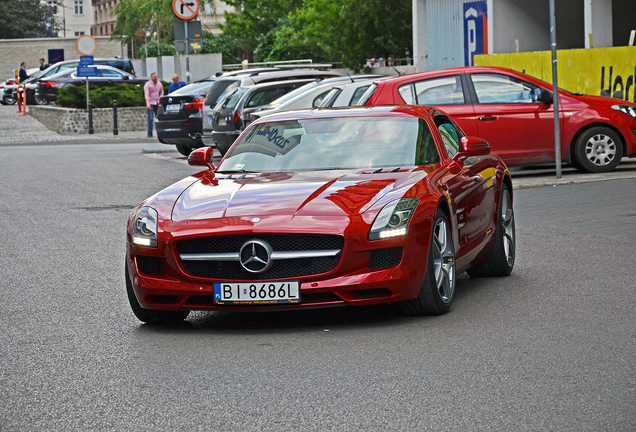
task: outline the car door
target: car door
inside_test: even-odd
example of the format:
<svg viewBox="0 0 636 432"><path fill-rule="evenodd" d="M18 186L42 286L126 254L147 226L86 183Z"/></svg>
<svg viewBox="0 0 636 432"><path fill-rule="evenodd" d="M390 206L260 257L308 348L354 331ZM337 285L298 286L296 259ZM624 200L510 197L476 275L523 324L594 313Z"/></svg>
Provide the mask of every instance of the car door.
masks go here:
<svg viewBox="0 0 636 432"><path fill-rule="evenodd" d="M542 88L513 76L497 73L474 73L469 75L475 96L474 115L477 120L478 136L488 141L493 151L508 163L531 163L554 161L554 112L552 104L535 101Z"/></svg>
<svg viewBox="0 0 636 432"><path fill-rule="evenodd" d="M456 74L447 76L437 77L427 79L404 84L398 87L398 92L403 101L408 104L434 106L440 108L453 118L468 135L477 136L477 127L474 113L467 87L464 74Z"/></svg>
<svg viewBox="0 0 636 432"><path fill-rule="evenodd" d="M491 166L490 159L487 155L467 158L458 163L460 170L449 183L449 194L456 204L457 227L459 235L460 254L464 255L477 247L482 242L474 240L484 239L488 230L495 202L494 178L496 173ZM434 117L434 121L441 138L448 157L453 158L460 150L460 140L464 135L461 130L449 117L440 114Z"/></svg>

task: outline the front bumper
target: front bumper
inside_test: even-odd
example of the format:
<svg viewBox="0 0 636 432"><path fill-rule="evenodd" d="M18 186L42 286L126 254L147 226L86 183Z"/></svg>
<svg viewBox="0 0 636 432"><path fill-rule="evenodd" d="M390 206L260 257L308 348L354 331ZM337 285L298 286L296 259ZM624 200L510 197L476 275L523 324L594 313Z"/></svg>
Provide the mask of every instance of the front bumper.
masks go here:
<svg viewBox="0 0 636 432"><path fill-rule="evenodd" d="M261 310L339 306L359 306L398 302L418 297L424 278L431 231L392 239L373 241L357 239L350 240L347 236L338 264L330 271L324 273L287 278L276 278L275 281L296 280L300 282L301 300L298 304L254 305L221 305L214 302L214 282L246 281L242 279L211 279L193 276L186 272L175 250L176 246L168 242L160 243L158 248L148 248L127 244L127 265L136 297L143 308L172 311L181 310ZM399 255L379 264L374 257L386 250L399 251ZM148 267L148 256L155 263ZM264 283L270 280L257 280L251 282Z"/></svg>

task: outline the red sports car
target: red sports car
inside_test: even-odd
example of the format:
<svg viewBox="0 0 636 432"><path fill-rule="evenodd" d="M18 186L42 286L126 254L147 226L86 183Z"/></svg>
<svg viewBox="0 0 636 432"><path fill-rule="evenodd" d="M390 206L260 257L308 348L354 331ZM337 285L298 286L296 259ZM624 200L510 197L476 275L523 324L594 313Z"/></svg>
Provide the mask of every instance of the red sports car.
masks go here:
<svg viewBox="0 0 636 432"><path fill-rule="evenodd" d="M254 310L396 303L405 314L440 314L448 311L454 296L456 276L467 269L472 276L509 275L515 263L515 232L512 184L507 167L482 139L468 137L447 114L430 107L387 106L381 107L295 111L267 116L249 125L216 168L212 164L212 148L193 150L188 162L206 169L180 181L147 199L130 214L127 229L126 283L129 301L135 315L143 322L167 322L185 319L191 310Z"/></svg>
<svg viewBox="0 0 636 432"><path fill-rule="evenodd" d="M555 162L554 113L552 102L552 85L527 75L512 70L495 67L462 67L413 74L376 81L360 100L359 105L407 104L436 106L448 113L470 135L479 136L488 141L494 151L509 165L524 165ZM605 172L613 170L624 156L636 157L636 104L607 97L575 94L559 89L559 104L561 153L564 161L586 172Z"/></svg>

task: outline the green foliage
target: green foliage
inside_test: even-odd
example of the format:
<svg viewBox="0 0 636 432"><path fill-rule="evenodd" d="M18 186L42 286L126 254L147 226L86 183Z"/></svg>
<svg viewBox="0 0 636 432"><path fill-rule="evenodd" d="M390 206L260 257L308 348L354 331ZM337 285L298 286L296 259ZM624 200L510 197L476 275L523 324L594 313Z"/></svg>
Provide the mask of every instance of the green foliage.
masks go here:
<svg viewBox="0 0 636 432"><path fill-rule="evenodd" d="M227 3L241 7L236 14L226 14L225 33L233 37L239 47L246 51L256 50L259 54L258 60L271 61L310 58L316 61L338 61L355 70L361 71L368 57L401 57L408 48L412 52L412 0L261 0L228 0Z"/></svg>
<svg viewBox="0 0 636 432"><path fill-rule="evenodd" d="M57 36L57 31L60 26L55 24L54 17L57 7L49 7L46 3L39 0L2 0L0 3L0 39L31 38ZM16 63L19 65L21 59L16 59Z"/></svg>
<svg viewBox="0 0 636 432"><path fill-rule="evenodd" d="M137 58L146 58L146 45L147 49L148 57L158 57L159 53L158 45L156 41L150 41L145 45L141 46L137 51ZM161 56L172 56L176 55L176 50L174 44L165 42L161 42Z"/></svg>
<svg viewBox="0 0 636 432"><path fill-rule="evenodd" d="M201 53L222 53L222 60L223 64L232 64L239 63L240 59L236 58L233 53L235 44L233 39L229 36L225 34L214 36L211 32L203 31L202 34L202 48Z"/></svg>
<svg viewBox="0 0 636 432"><path fill-rule="evenodd" d="M94 107L99 108L107 108L112 107L114 100L117 100L118 107L133 107L146 105L144 94L143 85L120 83L109 86L89 86L90 95L90 99ZM85 86L67 86L60 89L57 97L56 104L63 107L76 108L86 108L86 91ZM169 83L162 81L163 88L166 95Z"/></svg>

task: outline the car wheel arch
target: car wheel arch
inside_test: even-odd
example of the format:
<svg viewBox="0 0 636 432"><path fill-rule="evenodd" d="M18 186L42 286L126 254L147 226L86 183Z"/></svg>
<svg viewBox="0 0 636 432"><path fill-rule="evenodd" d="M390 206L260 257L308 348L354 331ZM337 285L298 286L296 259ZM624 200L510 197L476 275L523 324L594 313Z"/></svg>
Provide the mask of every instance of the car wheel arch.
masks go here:
<svg viewBox="0 0 636 432"><path fill-rule="evenodd" d="M571 155L572 159L574 159L575 149L576 144L580 136L588 130L595 127L605 127L611 130L618 135L620 139L621 143L620 143L623 150L623 155L627 154L626 140L623 134L614 126L608 123L600 122L593 122L595 123L590 123L583 126L573 135L571 140L568 146L568 151Z"/></svg>

